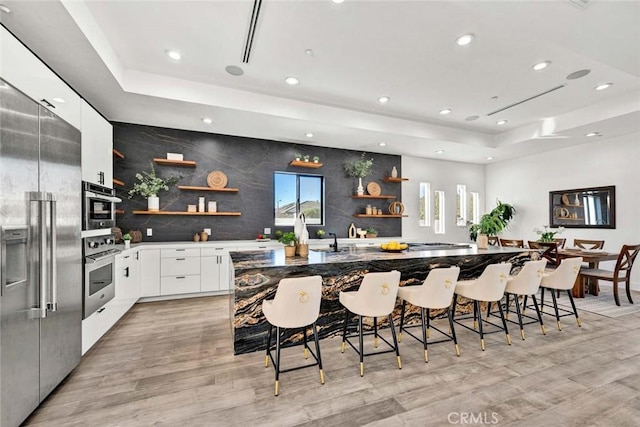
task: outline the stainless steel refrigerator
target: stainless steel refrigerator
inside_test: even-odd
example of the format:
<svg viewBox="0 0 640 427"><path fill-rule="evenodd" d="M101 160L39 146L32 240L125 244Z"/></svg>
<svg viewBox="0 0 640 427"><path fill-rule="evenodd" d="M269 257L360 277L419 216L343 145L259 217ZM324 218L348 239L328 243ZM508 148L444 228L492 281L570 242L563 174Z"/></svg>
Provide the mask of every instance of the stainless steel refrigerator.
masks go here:
<svg viewBox="0 0 640 427"><path fill-rule="evenodd" d="M0 307L0 426L5 427L18 426L78 364L81 356L82 286L80 131L0 79L0 256L1 260Z"/></svg>

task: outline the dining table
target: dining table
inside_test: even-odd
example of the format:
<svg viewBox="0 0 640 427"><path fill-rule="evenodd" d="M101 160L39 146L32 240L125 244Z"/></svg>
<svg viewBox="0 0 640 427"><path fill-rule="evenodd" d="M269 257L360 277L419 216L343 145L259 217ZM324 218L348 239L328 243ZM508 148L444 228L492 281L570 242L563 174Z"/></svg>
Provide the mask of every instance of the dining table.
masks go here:
<svg viewBox="0 0 640 427"><path fill-rule="evenodd" d="M617 260L619 254L615 253L607 252L603 250L591 249L569 248L559 250L557 254L560 261L565 258L578 257L582 257L584 262L588 264L588 269L595 269L599 268L599 263L606 261L613 261ZM573 298L585 298L585 289L582 285L581 275L577 275L572 291ZM597 296L598 294L598 285L597 280L590 280L587 287L590 294Z"/></svg>

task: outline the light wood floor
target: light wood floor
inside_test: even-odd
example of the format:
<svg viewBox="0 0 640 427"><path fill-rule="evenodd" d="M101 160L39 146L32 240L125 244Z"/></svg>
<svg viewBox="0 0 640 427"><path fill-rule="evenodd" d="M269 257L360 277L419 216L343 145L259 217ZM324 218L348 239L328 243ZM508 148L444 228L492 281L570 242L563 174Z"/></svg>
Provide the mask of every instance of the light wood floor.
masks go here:
<svg viewBox="0 0 640 427"><path fill-rule="evenodd" d="M547 316L547 335L543 336L536 325L526 326L527 340L522 342L517 327L511 326L512 346L508 346L502 334L489 334L485 353L481 351L477 335L457 327L462 357L457 358L450 342L430 347L428 364L424 363L422 345L406 335L401 344L403 369L398 371L393 353L365 358L365 376L359 376L357 355L349 348L341 355L339 339L322 340L321 345L327 384L320 385L316 367L282 374L280 397L273 397L273 368L264 368L264 352L233 356L228 313L228 298L224 296L138 304L84 358L75 370L24 424L31 426L270 426L314 425L321 426L379 425L384 426L432 426L461 425L461 412L482 417L485 424L497 421L497 425L608 426L640 426L640 313L612 319L582 312L582 329L569 317L563 319L563 331L557 331L554 320ZM283 367L303 361L301 346L287 350Z"/></svg>

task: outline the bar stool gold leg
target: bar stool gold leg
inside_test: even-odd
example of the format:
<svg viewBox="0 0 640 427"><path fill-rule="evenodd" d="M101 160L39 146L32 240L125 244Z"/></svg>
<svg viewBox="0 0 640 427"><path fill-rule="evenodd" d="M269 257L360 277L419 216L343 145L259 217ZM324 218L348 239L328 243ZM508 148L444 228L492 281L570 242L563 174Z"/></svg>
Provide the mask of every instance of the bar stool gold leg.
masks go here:
<svg viewBox="0 0 640 427"><path fill-rule="evenodd" d="M481 347L482 351L485 351L485 345L484 338L482 338L481 341Z"/></svg>
<svg viewBox="0 0 640 427"><path fill-rule="evenodd" d="M279 395L279 381L275 381L275 390L274 395L277 396Z"/></svg>
<svg viewBox="0 0 640 427"><path fill-rule="evenodd" d="M402 369L402 364L400 356L397 356L397 360L398 368L401 369Z"/></svg>
<svg viewBox="0 0 640 427"><path fill-rule="evenodd" d="M506 334L506 338L508 345L512 345L511 340L509 334Z"/></svg>
<svg viewBox="0 0 640 427"><path fill-rule="evenodd" d="M580 318L576 318L577 324L580 328L581 326L581 320Z"/></svg>
<svg viewBox="0 0 640 427"><path fill-rule="evenodd" d="M307 359L308 359L309 353L307 348L305 348L304 351L304 358Z"/></svg>
<svg viewBox="0 0 640 427"><path fill-rule="evenodd" d="M562 331L562 328L561 323L558 319L557 324L557 326L559 331Z"/></svg>
<svg viewBox="0 0 640 427"><path fill-rule="evenodd" d="M324 373L322 369L319 370L320 374L320 380L321 384L325 384L325 380Z"/></svg>
<svg viewBox="0 0 640 427"><path fill-rule="evenodd" d="M522 340L525 340L525 332L522 328L521 330L521 336Z"/></svg>
<svg viewBox="0 0 640 427"><path fill-rule="evenodd" d="M456 354L459 358L460 355L460 352L458 344L455 344L455 348Z"/></svg>
<svg viewBox="0 0 640 427"><path fill-rule="evenodd" d="M398 342L402 342L402 333L401 331L398 335Z"/></svg>
<svg viewBox="0 0 640 427"><path fill-rule="evenodd" d="M346 344L344 343L346 342L342 342L341 345L341 353L344 353Z"/></svg>
<svg viewBox="0 0 640 427"><path fill-rule="evenodd" d="M268 367L269 365L269 356L267 356L269 355L265 356L265 367Z"/></svg>
<svg viewBox="0 0 640 427"><path fill-rule="evenodd" d="M426 362L428 362L428 350L424 350L425 363Z"/></svg>
<svg viewBox="0 0 640 427"><path fill-rule="evenodd" d="M374 348L378 348L379 341L377 337L375 337L374 340Z"/></svg>
<svg viewBox="0 0 640 427"><path fill-rule="evenodd" d="M360 364L360 376L363 377L364 373L364 364L362 361Z"/></svg>
<svg viewBox="0 0 640 427"><path fill-rule="evenodd" d="M544 325L541 325L541 327L543 335L546 335L546 329Z"/></svg>

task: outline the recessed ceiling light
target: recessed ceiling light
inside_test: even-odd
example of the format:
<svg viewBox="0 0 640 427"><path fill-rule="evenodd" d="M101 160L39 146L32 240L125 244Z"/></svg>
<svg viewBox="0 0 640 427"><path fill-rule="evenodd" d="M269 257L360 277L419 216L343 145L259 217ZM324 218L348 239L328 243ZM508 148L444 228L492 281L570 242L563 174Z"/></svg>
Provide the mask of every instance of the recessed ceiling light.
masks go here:
<svg viewBox="0 0 640 427"><path fill-rule="evenodd" d="M390 101L390 97L386 96L382 96L378 98L378 102L383 104L386 103Z"/></svg>
<svg viewBox="0 0 640 427"><path fill-rule="evenodd" d="M312 133L307 133L304 135L308 138L313 138L314 134Z"/></svg>
<svg viewBox="0 0 640 427"><path fill-rule="evenodd" d="M495 123L498 125L503 125L507 123L509 121L505 120L500 120Z"/></svg>
<svg viewBox="0 0 640 427"><path fill-rule="evenodd" d="M456 39L456 43L460 46L464 46L469 44L474 39L474 35L472 34L464 34Z"/></svg>
<svg viewBox="0 0 640 427"><path fill-rule="evenodd" d="M382 147L386 146L387 144L384 142L380 142L378 145Z"/></svg>
<svg viewBox="0 0 640 427"><path fill-rule="evenodd" d="M59 97L54 97L53 100L54 102L61 103L65 103L65 100L63 98Z"/></svg>
<svg viewBox="0 0 640 427"><path fill-rule="evenodd" d="M172 59L177 61L181 60L181 54L177 51L172 50L168 50L164 53Z"/></svg>
<svg viewBox="0 0 640 427"><path fill-rule="evenodd" d="M225 67L226 72L234 76L242 76L244 73L243 69L241 67L233 65L228 65L230 66Z"/></svg>
<svg viewBox="0 0 640 427"><path fill-rule="evenodd" d="M314 54L313 50L311 49L306 49L305 51L306 55L311 56L315 55Z"/></svg>
<svg viewBox="0 0 640 427"><path fill-rule="evenodd" d="M201 119L203 123L207 124L211 124L212 123L212 119L207 117L205 117Z"/></svg>
<svg viewBox="0 0 640 427"><path fill-rule="evenodd" d="M495 158L491 156L490 156L485 159L487 160L492 160Z"/></svg>
<svg viewBox="0 0 640 427"><path fill-rule="evenodd" d="M5 5L4 4L0 4L0 11L1 11L8 14L11 13L11 9Z"/></svg>
<svg viewBox="0 0 640 427"><path fill-rule="evenodd" d="M452 111L452 109L447 108L445 109L440 110L439 114L443 115L447 115L451 113Z"/></svg>
<svg viewBox="0 0 640 427"><path fill-rule="evenodd" d="M538 71L542 70L546 68L550 65L551 61L543 61L532 66L533 70Z"/></svg>
<svg viewBox="0 0 640 427"><path fill-rule="evenodd" d="M298 85L300 81L299 80L299 79L293 76L290 76L285 79L285 82L290 85Z"/></svg>
<svg viewBox="0 0 640 427"><path fill-rule="evenodd" d="M340 4L344 2L344 0L332 0L332 2L336 4Z"/></svg>
<svg viewBox="0 0 640 427"><path fill-rule="evenodd" d="M441 149L439 150L434 151L438 154L441 154L445 152L446 151Z"/></svg>
<svg viewBox="0 0 640 427"><path fill-rule="evenodd" d="M591 133L587 133L585 136L589 137L600 136L602 135L598 132L589 132Z"/></svg>
<svg viewBox="0 0 640 427"><path fill-rule="evenodd" d="M599 91L607 89L613 85L613 83L604 83L599 85L594 88L595 90Z"/></svg>

